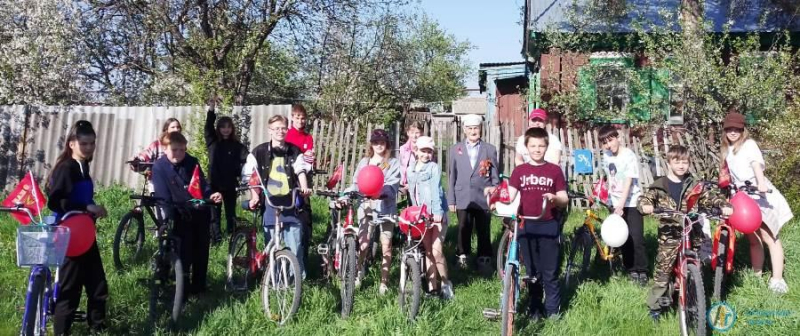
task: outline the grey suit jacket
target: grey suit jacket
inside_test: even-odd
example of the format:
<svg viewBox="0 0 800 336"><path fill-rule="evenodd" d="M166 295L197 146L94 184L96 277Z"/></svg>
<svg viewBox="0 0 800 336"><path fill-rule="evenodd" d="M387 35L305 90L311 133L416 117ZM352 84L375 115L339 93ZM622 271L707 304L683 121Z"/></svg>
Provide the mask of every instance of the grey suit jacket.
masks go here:
<svg viewBox="0 0 800 336"><path fill-rule="evenodd" d="M471 167L467 149L466 142L462 141L452 146L449 151L448 160L448 179L447 198L448 204L456 206L456 209L463 210L469 208L473 208L489 210L484 193L484 188L490 186L495 186L499 184L497 154L496 148L491 144L481 141L478 152L478 158L475 168ZM480 175L480 162L489 159L492 164L489 176L485 177Z"/></svg>

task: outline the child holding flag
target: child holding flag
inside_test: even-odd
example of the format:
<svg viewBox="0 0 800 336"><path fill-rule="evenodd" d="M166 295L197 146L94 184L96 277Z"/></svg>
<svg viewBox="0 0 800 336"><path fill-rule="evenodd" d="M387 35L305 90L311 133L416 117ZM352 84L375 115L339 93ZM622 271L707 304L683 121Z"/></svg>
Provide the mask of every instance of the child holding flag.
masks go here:
<svg viewBox="0 0 800 336"><path fill-rule="evenodd" d="M197 159L186 153L187 140L181 133L173 132L163 138L163 144L166 148L165 155L155 161L152 171L156 197L178 204L194 199L208 198L217 203L221 202L223 196L219 193L213 193L201 170ZM209 226L210 214L207 209L185 209L189 211L176 211L184 209L164 208L163 212L166 218L175 219L175 233L181 240L179 255L184 266L184 275L188 294L198 294L205 291L209 253ZM191 272L191 281L189 276Z"/></svg>

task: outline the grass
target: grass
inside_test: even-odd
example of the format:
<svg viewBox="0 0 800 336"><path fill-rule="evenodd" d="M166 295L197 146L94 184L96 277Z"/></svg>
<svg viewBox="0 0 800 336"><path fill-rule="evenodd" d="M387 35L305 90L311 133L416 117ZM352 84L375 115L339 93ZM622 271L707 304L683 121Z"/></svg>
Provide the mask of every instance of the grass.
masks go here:
<svg viewBox="0 0 800 336"><path fill-rule="evenodd" d="M343 321L339 316L339 289L317 280L319 257L312 252L308 265L309 277L305 284L300 311L288 325L279 329L264 317L258 289L242 296L224 292L224 267L226 247L212 247L209 269L210 291L200 299L191 299L176 333L198 335L223 335L240 334L261 335L483 335L499 333L499 323L485 320L480 312L485 308L498 306L502 283L494 277L486 278L474 273L451 268L456 298L450 302L424 297L418 321L408 323L398 311L396 290L398 274L395 258L391 286L395 292L383 297L377 296L378 267L373 268L355 298L355 307L349 319ZM573 293L563 294L569 301L562 306L563 315L560 319L534 323L519 320L516 326L518 334L571 335L679 335L677 319L674 312L669 313L658 323L653 323L648 316L645 301L647 289L636 286L623 277L601 278L585 282ZM736 262L737 269L729 285L728 302L737 312L737 321L727 335L791 335L800 330L800 254L800 229L796 220L785 226L781 234L786 252L786 266L785 277L791 290L787 295L776 296L767 289L768 273L759 278L748 269L749 259L746 239L738 239ZM119 219L130 207L127 189L109 188L99 192L96 201L107 206L110 216L98 223L98 239L110 288L108 308L108 334L140 334L145 332L147 309L147 289L136 281L149 276L148 266L143 264L123 274L116 273L113 268L111 254L113 234ZM15 266L15 222L8 215L0 215L0 318L0 336L18 333L27 281L27 270ZM651 266L655 251L655 222L647 220L646 238ZM314 223L327 223L327 210L323 201L314 200ZM446 246L450 266L454 265L455 229L451 225ZM568 222L567 233L581 221L580 213L573 213ZM316 224L314 240L319 240L324 232L324 225ZM74 327L75 335L89 332L83 322ZM493 239L497 245L500 225L496 220L493 224ZM710 294L711 278L705 277L706 293Z"/></svg>

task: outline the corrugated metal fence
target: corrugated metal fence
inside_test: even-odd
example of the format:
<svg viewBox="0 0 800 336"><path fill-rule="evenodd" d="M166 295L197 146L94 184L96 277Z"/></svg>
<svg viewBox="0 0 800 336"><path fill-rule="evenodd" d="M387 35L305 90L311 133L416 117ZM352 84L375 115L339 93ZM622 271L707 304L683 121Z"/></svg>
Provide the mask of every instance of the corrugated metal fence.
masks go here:
<svg viewBox="0 0 800 336"><path fill-rule="evenodd" d="M157 138L164 120L173 117L179 119L185 128L202 127L205 117L205 106L181 106L177 107L149 106L112 107L104 106L15 106L0 106L0 183L1 189L9 189L15 185L20 172L30 170L38 177L46 176L51 165L63 148L65 136L69 128L76 120L87 119L95 126L98 138L95 159L92 164L92 175L96 182L102 185L120 183L133 187L140 181L139 176L128 169L124 162ZM244 131L243 138L250 147L269 140L267 120L275 114L289 115L291 105L235 106L234 118L239 120ZM191 139L191 130L184 130L189 142L203 139Z"/></svg>

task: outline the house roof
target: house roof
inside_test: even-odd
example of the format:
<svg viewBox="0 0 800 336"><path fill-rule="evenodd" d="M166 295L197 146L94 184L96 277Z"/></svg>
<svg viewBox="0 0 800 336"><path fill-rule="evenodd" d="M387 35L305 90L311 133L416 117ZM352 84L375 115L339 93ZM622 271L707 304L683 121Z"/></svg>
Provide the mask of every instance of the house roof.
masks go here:
<svg viewBox="0 0 800 336"><path fill-rule="evenodd" d="M489 63L480 63L478 68L482 69L498 67L504 67L520 65L525 65L526 63L522 61L518 62L509 62Z"/></svg>
<svg viewBox="0 0 800 336"><path fill-rule="evenodd" d="M459 115L468 114L475 114L482 115L486 114L487 108L487 101L486 97L482 95L477 97L467 97L456 100L452 102L452 106L453 114Z"/></svg>
<svg viewBox="0 0 800 336"><path fill-rule="evenodd" d="M602 19L597 19L597 15L594 11L590 13L589 4L599 2L592 0L546 0L529 2L528 25L531 32L544 32L551 30L566 32L575 31L577 26L581 26L583 31L627 33L635 31L635 23L644 23L643 28L651 30L656 27L668 28L675 31L680 30L678 20L681 0L617 0L631 10L626 15L612 23ZM709 22L708 32L721 32L728 31L736 33L747 32L772 32L784 30L800 32L800 6L792 1L756 0L705 0L704 4L705 19ZM579 16L586 19L574 19Z"/></svg>

